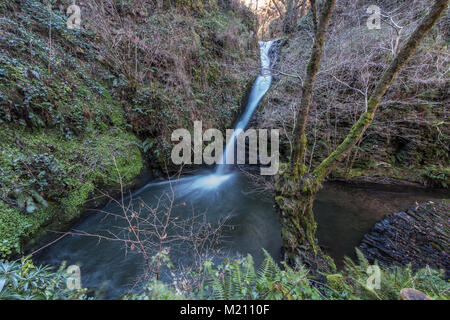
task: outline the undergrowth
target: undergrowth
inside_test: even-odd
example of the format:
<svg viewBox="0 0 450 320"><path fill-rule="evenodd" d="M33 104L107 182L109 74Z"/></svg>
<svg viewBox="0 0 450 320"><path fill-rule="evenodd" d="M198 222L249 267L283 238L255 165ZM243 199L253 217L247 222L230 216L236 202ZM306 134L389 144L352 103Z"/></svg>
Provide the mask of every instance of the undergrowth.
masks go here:
<svg viewBox="0 0 450 320"><path fill-rule="evenodd" d="M251 255L238 259L229 259L219 265L214 265L210 262L205 263L201 272L205 276L200 286L189 292L184 292L179 287L157 281L153 281L138 294L126 294L121 299L132 299L149 300L170 299L251 300L398 300L401 289L406 288L414 288L437 300L448 300L450 296L450 287L442 272L426 268L418 270L413 270L409 267L388 267L378 266L380 271L380 280L379 287L371 285L369 263L358 250L358 259L356 263L347 257L345 269L333 274L312 275L306 268L293 269L285 265L281 266L277 264L269 254L265 251L265 258L260 267L256 270Z"/></svg>

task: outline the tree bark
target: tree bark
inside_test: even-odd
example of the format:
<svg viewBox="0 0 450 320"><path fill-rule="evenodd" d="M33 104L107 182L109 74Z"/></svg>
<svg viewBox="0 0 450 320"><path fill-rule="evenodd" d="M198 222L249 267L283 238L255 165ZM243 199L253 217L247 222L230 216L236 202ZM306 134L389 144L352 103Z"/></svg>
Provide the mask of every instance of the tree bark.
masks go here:
<svg viewBox="0 0 450 320"><path fill-rule="evenodd" d="M307 141L305 131L311 103L311 99L316 77L319 67L326 36L333 9L335 4L335 0L326 1L315 33L315 37L310 59L307 65L305 81L302 87L302 97L300 103L300 107L297 116L298 121L297 121L295 129L296 138L294 146L294 160L297 165L297 175L305 174L304 173L303 159ZM316 7L315 1L311 1L313 16L314 24L317 25L315 9Z"/></svg>
<svg viewBox="0 0 450 320"><path fill-rule="evenodd" d="M275 196L276 207L282 228L282 236L286 258L290 263L307 264L311 266L311 261L316 260L317 255L320 251L315 237L316 225L312 208L314 197L318 189L318 185L313 185L312 176L306 174L306 169L303 163L303 157L306 146L306 137L305 132L307 119L309 112L314 83L319 67L326 35L334 6L336 0L326 0L320 15L321 20L317 21L315 1L311 0L311 4L315 29L315 37L310 59L307 66L305 81L303 86L299 112L297 116L298 120L295 130L296 138L293 157L291 166L284 166L277 177L275 185ZM302 258L298 259L301 254L307 255Z"/></svg>

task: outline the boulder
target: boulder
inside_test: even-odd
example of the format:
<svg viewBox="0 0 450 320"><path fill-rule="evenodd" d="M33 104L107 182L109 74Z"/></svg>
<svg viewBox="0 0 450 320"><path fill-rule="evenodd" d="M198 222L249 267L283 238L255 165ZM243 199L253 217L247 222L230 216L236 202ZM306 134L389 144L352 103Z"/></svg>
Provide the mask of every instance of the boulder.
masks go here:
<svg viewBox="0 0 450 320"><path fill-rule="evenodd" d="M418 290L411 288L405 288L400 291L400 300L432 300L430 297Z"/></svg>

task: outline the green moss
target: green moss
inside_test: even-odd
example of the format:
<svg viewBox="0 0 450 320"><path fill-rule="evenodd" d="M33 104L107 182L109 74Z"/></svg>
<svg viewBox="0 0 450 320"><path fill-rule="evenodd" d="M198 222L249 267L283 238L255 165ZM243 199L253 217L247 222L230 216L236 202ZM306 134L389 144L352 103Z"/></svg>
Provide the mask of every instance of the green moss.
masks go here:
<svg viewBox="0 0 450 320"><path fill-rule="evenodd" d="M254 21L250 16L244 20L241 15L221 9L215 2L201 4L202 11L198 11L198 0L178 3L185 8L196 9L195 15L168 7L146 18L142 32L143 39L152 39L154 33L177 41L163 49L178 63L169 62L151 67L151 81L136 79L116 64L98 58L99 52L104 50L113 55L117 53L105 47L100 34L93 38L93 30L71 31L67 29L64 14L55 9L52 13L41 1L25 0L20 3L10 2L1 8L4 12L0 33L2 48L0 55L0 140L0 189L1 219L0 243L4 243L4 251L13 254L21 251L24 243L50 223L57 222L63 225L79 216L88 200L95 196L96 188L109 191L118 187L120 175L124 184L130 184L145 166L140 149L141 141L136 135L152 143L146 149L153 162L162 168L170 157L171 145L169 132L178 127L190 128L194 117L203 119L208 126L225 129L229 127L240 103L239 94L243 92L246 82L241 70L231 69L225 65L232 59L240 62L256 59L256 55L249 57L247 48L236 44L235 39L249 35ZM52 29L52 53L50 56L48 33L50 25ZM216 43L218 38L232 37L222 43ZM179 64L196 67L191 71L192 67L179 69ZM167 82L169 78L174 80L174 86ZM128 62L134 67L134 57ZM186 85L186 90L178 90ZM27 207L31 213L25 214Z"/></svg>
<svg viewBox="0 0 450 320"><path fill-rule="evenodd" d="M326 276L327 281L327 285L332 289L340 293L345 291L349 289L349 287L346 283L344 277L340 274L330 274Z"/></svg>
<svg viewBox="0 0 450 320"><path fill-rule="evenodd" d="M122 178L125 182L129 182L133 179L142 171L143 167L143 161L142 156L140 150L136 146L132 146L129 150L129 152L126 157L121 157L118 162L118 170ZM112 176L118 178L116 173L112 173Z"/></svg>
<svg viewBox="0 0 450 320"><path fill-rule="evenodd" d="M38 230L42 225L49 222L54 216L54 212L52 207L45 209L45 210L41 208L32 214L26 214L20 211L19 209L11 207L2 201L0 201L0 257L6 257L12 254L23 252L23 241Z"/></svg>
<svg viewBox="0 0 450 320"><path fill-rule="evenodd" d="M74 180L71 184L71 189L69 196L65 197L66 198L61 199L61 205L66 214L70 217L74 217L78 213L80 209L93 193L94 189L94 186L92 182L87 182L83 183L78 180Z"/></svg>
<svg viewBox="0 0 450 320"><path fill-rule="evenodd" d="M337 270L336 264L335 263L333 259L328 255L324 255L324 259L325 259L329 267L332 272L336 272Z"/></svg>
<svg viewBox="0 0 450 320"><path fill-rule="evenodd" d="M13 202L18 200L12 198L13 191L18 188L21 194L34 195L34 199L42 198L52 203L49 207L35 201L37 211L27 214L1 201L0 243L7 242L5 251L12 253L21 252L23 243L55 217L54 212L57 206L59 214L58 219L62 222L70 221L78 217L83 210L85 202L94 196L94 187L107 190L118 187L119 183L118 176L119 171L124 184L128 184L141 172L144 165L141 153L137 145L139 140L131 134L116 129L101 133L93 128L88 129L84 136L73 139L62 138L58 130L44 130L32 133L25 129L5 130L6 133L15 132L17 140L7 135L0 135L3 147L0 158L1 194L3 198L9 198ZM16 146L16 141L20 144L22 148Z"/></svg>

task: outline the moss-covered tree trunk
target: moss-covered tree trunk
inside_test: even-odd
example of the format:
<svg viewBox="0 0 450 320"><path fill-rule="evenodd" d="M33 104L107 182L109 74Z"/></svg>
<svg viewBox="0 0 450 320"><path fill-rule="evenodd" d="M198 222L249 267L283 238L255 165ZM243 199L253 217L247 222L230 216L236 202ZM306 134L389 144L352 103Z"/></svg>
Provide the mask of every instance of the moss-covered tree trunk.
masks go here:
<svg viewBox="0 0 450 320"><path fill-rule="evenodd" d="M295 130L294 157L293 162L296 166L296 174L299 175L303 174L303 160L306 147L306 128L311 102L312 95L315 81L320 64L323 49L329 24L335 3L335 0L329 0L324 2L324 6L320 17L320 19L317 23L316 10L316 5L315 1L311 1L313 19L315 28L315 37L310 58L307 65L306 72L306 76L301 90L302 94L297 119Z"/></svg>
<svg viewBox="0 0 450 320"><path fill-rule="evenodd" d="M296 167L288 164L281 167L279 174L275 179L275 197L276 209L282 228L282 237L285 259L291 264L306 264L311 265L312 262L317 260L316 257L320 251L316 239L316 225L312 208L315 196L320 186L313 184L314 180L311 176L305 175L300 177L295 173Z"/></svg>
<svg viewBox="0 0 450 320"><path fill-rule="evenodd" d="M314 23L315 37L310 59L307 65L305 80L301 89L302 96L295 129L296 139L294 146L294 155L291 163L281 167L280 174L276 177L275 190L276 209L282 226L282 236L286 260L292 263L297 262L302 254L309 256L301 258L301 263L306 263L314 258L320 251L315 238L316 228L312 207L315 195L321 185L316 184L312 176L308 175L302 160L306 146L306 125L309 112L314 84L319 67L326 35L334 6L336 0L326 0L319 18L317 18L316 5L315 1L311 0L312 13Z"/></svg>
<svg viewBox="0 0 450 320"><path fill-rule="evenodd" d="M335 1L327 0L324 5L316 30L315 41L306 72L305 82L302 88L302 95L299 113L297 117L295 153L291 163L280 167L280 174L276 177L275 190L276 209L282 226L282 236L286 260L291 263L300 263L315 267L322 267L333 266L328 257L322 254L316 240L316 225L312 208L313 202L316 194L319 190L322 182L333 169L347 154L360 139L373 120L378 105L392 81L403 66L447 7L450 0L436 0L428 13L411 35L379 80L368 101L367 110L353 126L344 141L310 173L306 172L306 168L303 161L307 141L305 132L315 78L318 71L327 29ZM314 7L314 1L311 2Z"/></svg>

